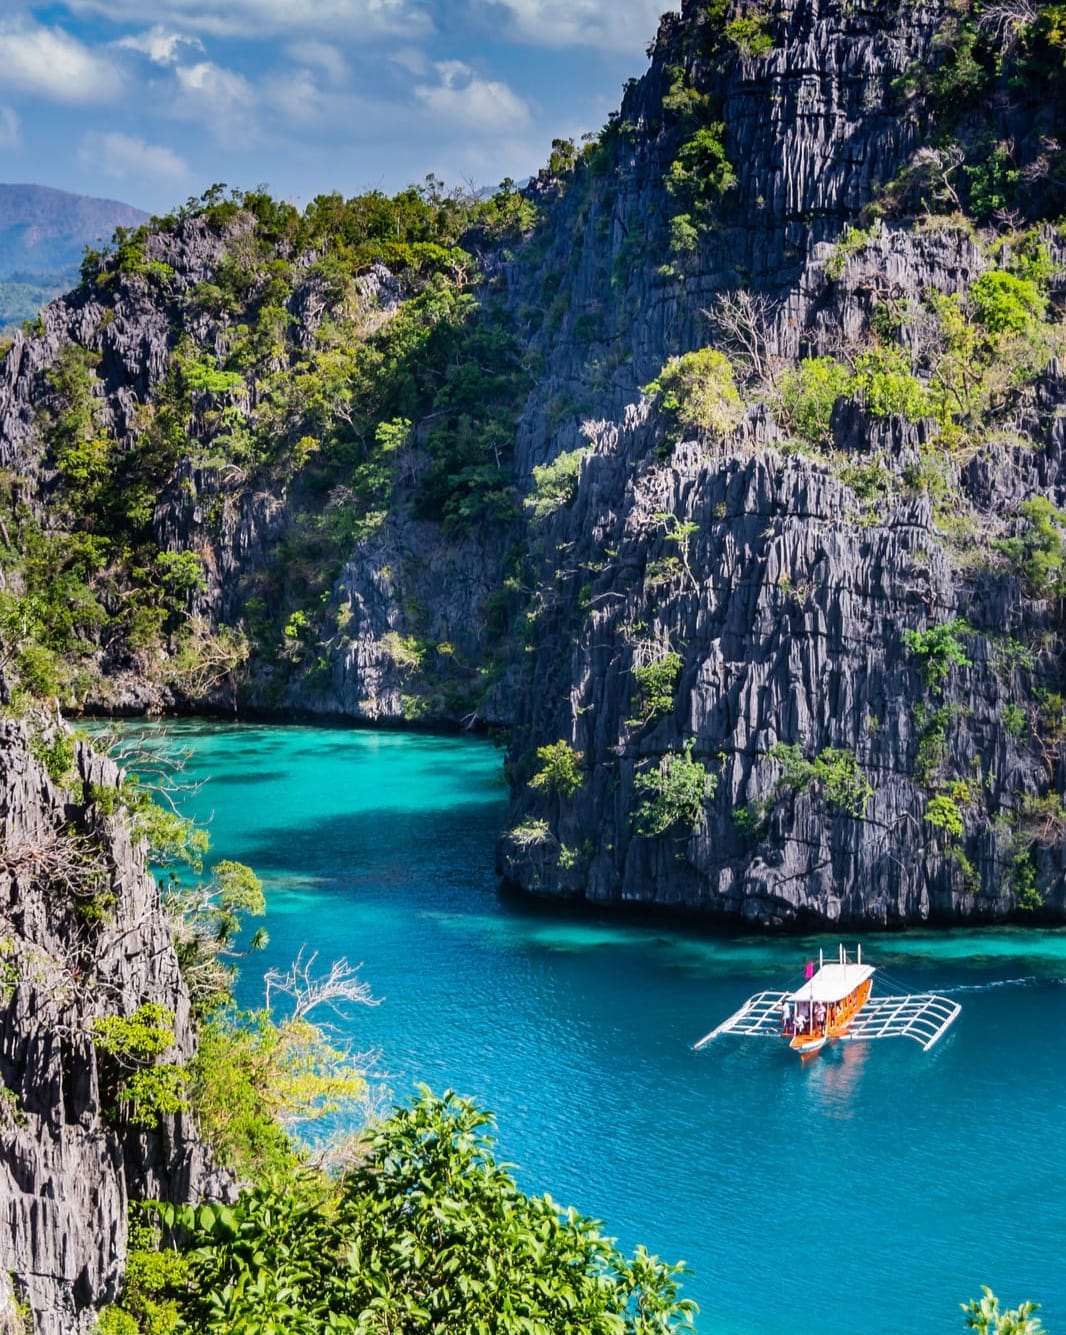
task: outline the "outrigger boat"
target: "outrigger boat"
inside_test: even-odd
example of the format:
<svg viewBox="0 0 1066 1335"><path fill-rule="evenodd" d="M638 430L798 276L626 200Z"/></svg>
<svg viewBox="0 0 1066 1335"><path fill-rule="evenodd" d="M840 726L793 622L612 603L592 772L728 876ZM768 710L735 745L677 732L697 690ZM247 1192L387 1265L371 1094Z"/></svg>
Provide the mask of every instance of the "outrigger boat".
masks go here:
<svg viewBox="0 0 1066 1335"><path fill-rule="evenodd" d="M730 1033L752 1036L775 1036L788 1038L790 1047L804 1057L817 1052L831 1040L853 1041L898 1036L913 1038L927 1051L943 1036L962 1009L958 1003L932 993L871 997L875 968L862 962L861 944L852 961L841 944L837 960L826 961L821 951L817 971L811 966L803 985L791 992L761 992L748 999L741 1008L693 1045L698 1050L720 1035Z"/></svg>

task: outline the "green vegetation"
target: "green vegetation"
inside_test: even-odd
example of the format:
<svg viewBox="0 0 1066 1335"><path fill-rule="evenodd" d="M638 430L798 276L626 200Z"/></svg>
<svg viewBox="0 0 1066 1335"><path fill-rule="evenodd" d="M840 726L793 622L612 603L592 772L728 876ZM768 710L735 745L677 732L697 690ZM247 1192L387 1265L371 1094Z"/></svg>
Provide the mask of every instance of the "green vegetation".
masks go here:
<svg viewBox="0 0 1066 1335"><path fill-rule="evenodd" d="M774 47L774 41L768 27L768 15L761 13L750 13L737 17L726 24L723 33L725 40L733 45L741 56L751 59L757 58L769 53Z"/></svg>
<svg viewBox="0 0 1066 1335"><path fill-rule="evenodd" d="M389 1330L399 1335L431 1329L449 1335L492 1329L506 1335L565 1329L596 1335L649 1335L690 1330L695 1305L678 1297L679 1270L638 1249L629 1259L601 1234L599 1225L542 1197L525 1195L493 1154L492 1117L452 1092L436 1099L424 1087L418 1099L368 1131L358 1166L336 1179L302 1169L248 1188L235 1206L156 1207L160 1219L187 1239L183 1256L162 1251L154 1272L142 1265L123 1305L144 1312L146 1300L180 1316L181 1326L208 1335L255 1330L300 1335Z"/></svg>
<svg viewBox="0 0 1066 1335"><path fill-rule="evenodd" d="M682 657L671 649L653 661L643 666L634 668L632 674L637 687L638 696L637 705L639 712L636 716L627 720L628 726L643 727L671 713L675 706L675 694L683 662Z"/></svg>
<svg viewBox="0 0 1066 1335"><path fill-rule="evenodd" d="M831 812L863 820L874 790L859 766L857 758L851 751L835 748L825 748L809 760L805 758L799 745L777 742L770 749L767 758L780 764L781 773L767 796L733 811L733 822L742 834L756 837L764 833L771 811L786 797L803 791L820 794Z"/></svg>
<svg viewBox="0 0 1066 1335"><path fill-rule="evenodd" d="M274 663L275 675L313 667L330 635L323 598L353 546L379 529L387 513L399 507L456 532L509 520L517 511L511 465L515 425L529 381L521 344L485 294L474 251L517 243L535 223L534 207L507 182L490 200L446 189L433 178L390 199L375 192L357 198L319 197L302 213L261 193L226 192L219 186L147 228L117 233L111 249L87 253L82 276L109 320L131 286L141 301L145 282L166 287L165 308L174 328L173 352L164 376L119 424L114 421L107 364L86 347L65 343L48 373L36 423L44 462L56 478L54 501L44 513L22 503L17 479L0 486L0 557L6 576L0 615L0 651L28 690L77 704L101 669L101 655L136 652L140 673L199 698L224 684L232 691L251 652ZM274 565L245 584L237 625L213 631L195 611L207 584L200 551L208 550L250 486L300 498ZM174 285L165 261L177 233L194 219L207 224L218 254L209 278L190 290ZM176 513L198 511L186 549L161 550L154 517L161 500ZM295 640L284 632L300 614L305 631ZM383 262L397 278L379 292Z"/></svg>
<svg viewBox="0 0 1066 1335"><path fill-rule="evenodd" d="M964 833L964 820L957 802L951 797L945 794L937 794L927 801L924 814L926 822L955 838L961 838Z"/></svg>
<svg viewBox="0 0 1066 1335"><path fill-rule="evenodd" d="M1059 597L1066 593L1066 515L1044 496L1034 496L1020 505L1019 509L1024 525L1018 536L998 541L995 545L1024 579L1031 593L1039 597L1052 596Z"/></svg>
<svg viewBox="0 0 1066 1335"><path fill-rule="evenodd" d="M1017 1309L1001 1310L999 1300L989 1287L982 1285L982 1297L962 1304L962 1310L966 1317L966 1326L982 1335L1044 1335L1044 1329L1040 1320L1035 1315L1040 1306L1030 1301L1022 1302Z"/></svg>
<svg viewBox="0 0 1066 1335"><path fill-rule="evenodd" d="M959 709L953 706L942 706L932 711L927 710L923 703L915 709L915 719L919 729L914 771L915 777L922 786L933 787L940 782L947 755L947 736L952 721Z"/></svg>
<svg viewBox="0 0 1066 1335"><path fill-rule="evenodd" d="M656 380L645 387L644 393L658 399L660 408L675 419L680 427L718 436L728 435L744 420L745 410L728 357L716 349L708 347L668 360Z"/></svg>
<svg viewBox="0 0 1066 1335"><path fill-rule="evenodd" d="M174 1043L174 1014L157 1003L144 1002L129 1016L110 1015L98 1018L93 1022L91 1032L98 1059L105 1115L114 1120L121 1114L128 1124L149 1129L157 1127L162 1117L185 1110L189 1106L185 1096L186 1072L179 1065L155 1061Z"/></svg>
<svg viewBox="0 0 1066 1335"><path fill-rule="evenodd" d="M576 491L582 463L589 451L587 447L579 447L573 450L561 453L548 464L533 467L534 490L523 502L535 521L543 520L560 508L570 503Z"/></svg>
<svg viewBox="0 0 1066 1335"><path fill-rule="evenodd" d="M835 748L826 748L819 752L810 760L805 759L799 746L776 742L768 754L782 766L781 785L794 792L805 791L821 791L828 808L832 811L858 818L863 818L870 799L873 795L873 789L863 773L853 752Z"/></svg>
<svg viewBox="0 0 1066 1335"><path fill-rule="evenodd" d="M824 445L831 440L830 421L836 401L848 394L851 386L851 375L846 367L831 357L816 357L802 360L797 367L782 376L780 386L782 411L785 423L803 439L816 446Z"/></svg>
<svg viewBox="0 0 1066 1335"><path fill-rule="evenodd" d="M781 419L799 438L820 449L831 444L830 422L835 404L842 398L855 399L872 418L899 417L914 423L923 420L935 425L937 448L949 451L976 444L1063 348L1062 325L1048 320L1047 271L1038 260L1018 259L1024 273L992 268L976 278L964 295L927 291L920 308L913 302L895 301L876 308L870 327L873 342L846 350L847 361L825 356L806 359L780 376L773 390ZM868 241L868 234L849 228L826 270L832 276L842 276L845 259Z"/></svg>
<svg viewBox="0 0 1066 1335"><path fill-rule="evenodd" d="M537 748L537 759L540 763L540 768L530 780L530 786L542 792L566 799L571 797L582 787L583 777L581 770L583 755L563 740Z"/></svg>
<svg viewBox="0 0 1066 1335"><path fill-rule="evenodd" d="M844 274L848 260L860 252L868 245L872 238L871 232L848 224L825 266L826 275L834 280L839 280Z"/></svg>
<svg viewBox="0 0 1066 1335"><path fill-rule="evenodd" d="M694 743L691 739L686 743L683 753L667 752L655 763L634 776L634 790L640 797L631 815L634 832L650 839L678 827L688 836L704 822L706 802L715 794L718 778L692 757Z"/></svg>
<svg viewBox="0 0 1066 1335"><path fill-rule="evenodd" d="M970 668L972 663L963 646L962 637L973 634L972 629L964 619L956 618L951 621L935 625L923 631L909 629L902 633L902 642L911 654L917 658L920 673L926 685L934 695L941 695L953 667Z"/></svg>

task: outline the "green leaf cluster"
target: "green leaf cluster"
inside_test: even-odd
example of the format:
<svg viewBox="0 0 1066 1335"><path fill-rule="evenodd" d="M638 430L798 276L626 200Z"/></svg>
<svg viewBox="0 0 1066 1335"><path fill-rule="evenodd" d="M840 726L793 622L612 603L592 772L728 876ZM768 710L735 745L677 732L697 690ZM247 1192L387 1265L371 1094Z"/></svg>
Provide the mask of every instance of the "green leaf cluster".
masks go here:
<svg viewBox="0 0 1066 1335"><path fill-rule="evenodd" d="M1040 1319L1035 1316L1040 1304L1025 1300L1015 1309L1002 1309L998 1298L988 1286L982 1285L982 1297L961 1305L966 1318L966 1326L982 1335L1044 1335L1044 1328Z"/></svg>
<svg viewBox="0 0 1066 1335"><path fill-rule="evenodd" d="M904 630L900 639L908 651L918 659L919 671L925 683L935 695L941 695L952 667L968 668L973 665L964 647L963 637L973 635L973 630L963 618L955 618L950 621L935 625L923 631L912 629Z"/></svg>
<svg viewBox="0 0 1066 1335"><path fill-rule="evenodd" d="M542 1197L526 1196L493 1154L492 1118L450 1091L438 1100L423 1087L417 1100L369 1131L361 1164L336 1182L306 1171L264 1181L245 1192L235 1206L158 1207L168 1227L180 1226L188 1240L188 1277L175 1292L181 1311L180 1329L215 1335L243 1332L325 1335L329 1332L461 1335L490 1330L501 1335L546 1335L566 1329L592 1335L657 1335L690 1330L695 1306L678 1295L681 1267L664 1264L641 1248L629 1259L602 1235L599 1225Z"/></svg>
<svg viewBox="0 0 1066 1335"><path fill-rule="evenodd" d="M717 790L717 777L700 762L692 758L694 743L690 738L681 754L667 751L660 759L635 775L634 788L639 797L631 816L634 832L645 837L657 837L677 827L689 835L704 822L706 804Z"/></svg>
<svg viewBox="0 0 1066 1335"><path fill-rule="evenodd" d="M796 744L775 743L768 755L781 764L783 770L780 785L794 792L819 790L823 795L827 806L832 811L858 818L863 817L873 792L872 786L861 769L853 751L836 748L825 748L809 760L803 757L801 748Z"/></svg>
<svg viewBox="0 0 1066 1335"><path fill-rule="evenodd" d="M174 1043L174 1013L158 1003L144 1002L130 1016L110 1015L95 1018L90 1031L100 1067L101 1087L106 1114L114 1121L121 1113L128 1124L149 1129L157 1127L162 1117L175 1114L187 1108L185 1069L173 1063L160 1063L156 1060Z"/></svg>
<svg viewBox="0 0 1066 1335"><path fill-rule="evenodd" d="M925 820L931 825L942 830L951 837L961 839L964 834L964 822L962 813L956 801L948 794L938 793L927 801L924 814Z"/></svg>
<svg viewBox="0 0 1066 1335"><path fill-rule="evenodd" d="M1031 592L1038 596L1062 596L1066 591L1066 514L1044 496L1035 496L1019 505L1019 513L1023 520L1022 530L1017 536L997 541L995 546L1024 578Z"/></svg>
<svg viewBox="0 0 1066 1335"><path fill-rule="evenodd" d="M816 446L826 445L831 439L830 425L833 409L838 400L850 393L851 375L849 369L833 357L814 357L802 360L796 368L783 374L780 381L781 409L785 423L803 439Z"/></svg>
<svg viewBox="0 0 1066 1335"><path fill-rule="evenodd" d="M631 726L642 727L672 712L675 706L676 688L683 664L682 656L671 649L652 662L633 669L632 675L637 688L637 701L638 715L626 721Z"/></svg>
<svg viewBox="0 0 1066 1335"><path fill-rule="evenodd" d="M736 384L732 365L727 356L717 349L706 347L670 359L655 380L644 388L645 394L658 399L660 408L672 416L681 427L720 436L728 435L744 420L745 412L743 401Z"/></svg>
<svg viewBox="0 0 1066 1335"><path fill-rule="evenodd" d="M540 767L530 780L530 786L539 791L566 799L572 797L580 788L583 782L582 765L584 756L563 739L538 748L536 753Z"/></svg>
<svg viewBox="0 0 1066 1335"><path fill-rule="evenodd" d="M573 450L560 453L555 459L544 465L533 466L534 489L525 499L524 504L535 521L543 520L572 501L577 488L582 462L589 452L588 447L578 447Z"/></svg>

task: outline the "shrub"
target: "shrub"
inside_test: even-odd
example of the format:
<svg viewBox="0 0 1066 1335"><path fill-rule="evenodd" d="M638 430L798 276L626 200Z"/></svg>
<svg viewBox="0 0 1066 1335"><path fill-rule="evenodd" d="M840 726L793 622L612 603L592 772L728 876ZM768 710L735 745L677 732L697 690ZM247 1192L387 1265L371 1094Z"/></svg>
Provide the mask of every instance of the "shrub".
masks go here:
<svg viewBox="0 0 1066 1335"><path fill-rule="evenodd" d="M804 359L795 370L787 372L781 379L781 409L785 423L803 439L816 446L824 445L830 438L830 423L835 403L849 392L852 377L846 366L830 357Z"/></svg>
<svg viewBox="0 0 1066 1335"><path fill-rule="evenodd" d="M873 794L873 788L862 772L854 753L845 749L825 748L811 760L805 760L798 745L776 743L768 754L783 765L782 785L795 791L818 788L823 792L826 803L830 810L858 818L862 817Z"/></svg>
<svg viewBox="0 0 1066 1335"><path fill-rule="evenodd" d="M583 754L577 751L564 740L560 740L537 749L537 758L542 766L530 780L530 786L538 790L564 798L571 798L582 785L583 779L580 768L583 760Z"/></svg>
<svg viewBox="0 0 1066 1335"><path fill-rule="evenodd" d="M1035 867L1032 859L1031 850L1024 847L1015 852L1011 861L1011 887L1014 893L1017 908L1026 911L1032 911L1044 906L1044 899L1039 889Z"/></svg>
<svg viewBox="0 0 1066 1335"><path fill-rule="evenodd" d="M1022 532L1018 536L996 542L996 549L1006 556L1036 594L1058 596L1066 591L1066 514L1044 496L1034 496L1018 508L1025 522Z"/></svg>
<svg viewBox="0 0 1066 1335"><path fill-rule="evenodd" d="M723 195L737 184L737 176L728 159L725 144L725 125L721 122L714 122L700 128L682 144L666 175L667 190L700 211L709 212Z"/></svg>
<svg viewBox="0 0 1066 1335"><path fill-rule="evenodd" d="M944 830L950 837L961 838L964 833L964 823L962 814L957 803L952 797L942 794L937 794L929 799L925 808L924 817L927 822L937 828Z"/></svg>
<svg viewBox="0 0 1066 1335"><path fill-rule="evenodd" d="M628 720L629 726L643 726L671 712L674 708L676 687L683 663L681 656L673 651L668 651L662 657L647 665L633 669L633 676L638 688L640 715Z"/></svg>
<svg viewBox="0 0 1066 1335"><path fill-rule="evenodd" d="M398 1109L366 1135L360 1164L339 1181L305 1171L257 1184L234 1205L157 1206L166 1225L182 1229L188 1238L190 1274L181 1291L184 1324L203 1335L277 1331L292 1335L363 1330L469 1335L484 1331L580 1331L588 1335L638 1335L690 1331L694 1305L677 1297L679 1267L665 1265L641 1249L627 1259L594 1221L558 1208L549 1196L525 1196L506 1165L495 1162L491 1116L449 1091L439 1100L424 1088L412 1107Z"/></svg>
<svg viewBox="0 0 1066 1335"><path fill-rule="evenodd" d="M726 25L723 31L724 38L735 46L740 55L749 58L757 58L766 54L774 48L774 41L769 31L767 18L762 15L748 15L734 19Z"/></svg>
<svg viewBox="0 0 1066 1335"><path fill-rule="evenodd" d="M113 1015L96 1018L92 1023L91 1034L101 1065L101 1084L109 1089L107 1101L114 1100L104 1113L113 1119L123 1105L128 1123L150 1129L156 1127L162 1117L183 1111L187 1106L185 1094L187 1075L181 1067L170 1063L157 1064L156 1059L174 1044L174 1013L157 1003L145 1002L129 1017Z"/></svg>
<svg viewBox="0 0 1066 1335"><path fill-rule="evenodd" d="M853 389L860 393L867 410L874 417L898 416L910 421L917 421L931 413L932 409L928 393L911 371L910 361L904 349L894 345L875 347L857 358Z"/></svg>
<svg viewBox="0 0 1066 1335"><path fill-rule="evenodd" d="M969 296L973 306L975 319L993 334L1027 331L1043 318L1046 305L1046 299L1035 281L1004 271L992 270L981 275L970 287Z"/></svg>
<svg viewBox="0 0 1066 1335"><path fill-rule="evenodd" d="M635 832L646 837L658 836L676 826L683 826L689 833L703 823L705 802L715 794L718 778L709 772L703 764L692 759L693 742L690 738L682 755L672 752L665 753L657 764L634 776L635 791L642 795L632 814L632 822Z"/></svg>
<svg viewBox="0 0 1066 1335"><path fill-rule="evenodd" d="M744 420L744 406L734 378L732 365L726 355L715 349L707 347L669 360L656 380L645 388L645 393L658 397L662 410L673 415L681 426L718 435L727 435Z"/></svg>
<svg viewBox="0 0 1066 1335"><path fill-rule="evenodd" d="M563 452L550 462L533 468L534 490L523 502L535 521L540 521L571 502L577 489L582 461L589 452L588 447L579 447L574 450Z"/></svg>
<svg viewBox="0 0 1066 1335"><path fill-rule="evenodd" d="M928 687L936 694L941 694L952 666L968 668L972 665L960 639L963 634L973 634L972 629L964 619L956 618L951 621L931 627L924 631L904 630L901 640L908 650L919 659L919 671Z"/></svg>

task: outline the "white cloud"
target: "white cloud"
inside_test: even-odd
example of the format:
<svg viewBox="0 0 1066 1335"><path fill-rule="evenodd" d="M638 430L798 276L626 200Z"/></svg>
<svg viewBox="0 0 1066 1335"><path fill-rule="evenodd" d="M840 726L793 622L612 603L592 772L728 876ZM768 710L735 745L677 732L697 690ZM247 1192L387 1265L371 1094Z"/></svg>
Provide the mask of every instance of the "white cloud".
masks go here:
<svg viewBox="0 0 1066 1335"><path fill-rule="evenodd" d="M445 121L495 136L523 128L531 119L528 105L503 82L482 79L460 60L437 62L434 67L440 81L436 86L418 85L415 89L416 97L436 116Z"/></svg>
<svg viewBox="0 0 1066 1335"><path fill-rule="evenodd" d="M122 84L119 71L108 59L94 52L61 29L33 25L20 20L0 22L0 68L5 88L23 91L50 100L69 103L86 103L112 100L118 93Z"/></svg>
<svg viewBox="0 0 1066 1335"><path fill-rule="evenodd" d="M137 51L147 56L153 63L163 66L175 65L179 59L183 47L203 51L203 44L197 37L177 32L156 24L149 30L140 34L126 36L115 44L120 47Z"/></svg>
<svg viewBox="0 0 1066 1335"><path fill-rule="evenodd" d="M422 50L412 47L405 47L395 51L387 58L393 63L416 77L421 78L428 77L430 70L430 64L428 58Z"/></svg>
<svg viewBox="0 0 1066 1335"><path fill-rule="evenodd" d="M146 176L169 183L179 182L192 175L186 161L166 146L151 144L142 139L117 132L103 133L92 132L85 135L79 148L79 161L83 167L117 179L141 179Z"/></svg>
<svg viewBox="0 0 1066 1335"><path fill-rule="evenodd" d="M300 0L174 0L151 0L152 17L164 25L177 25L216 36L244 36L259 37L281 34L318 34L328 39L341 34L362 39L387 34L413 37L433 30L427 11L428 0ZM145 0L62 0L72 13L100 15L114 22L137 22L145 19Z"/></svg>
<svg viewBox="0 0 1066 1335"><path fill-rule="evenodd" d="M655 36L659 18L664 9L678 9L678 3L663 4L663 0L473 0L482 8L505 11L513 35L535 44L553 47L588 45L624 52L640 50Z"/></svg>
<svg viewBox="0 0 1066 1335"><path fill-rule="evenodd" d="M203 123L220 143L227 146L243 146L258 137L258 128L252 114L258 100L255 88L240 74L206 60L190 66L179 66L174 70L178 96L171 110L178 118Z"/></svg>
<svg viewBox="0 0 1066 1335"><path fill-rule="evenodd" d="M311 71L303 69L271 77L261 87L262 98L272 108L281 112L287 121L307 123L318 120L323 114L325 100Z"/></svg>
<svg viewBox="0 0 1066 1335"><path fill-rule="evenodd" d="M316 41L303 41L291 45L286 49L289 56L302 67L320 71L328 83L334 86L341 86L347 81L349 72L347 62L338 48L328 43Z"/></svg>
<svg viewBox="0 0 1066 1335"><path fill-rule="evenodd" d="M0 150L14 148L20 143L21 135L21 122L13 108L6 106L0 106Z"/></svg>

